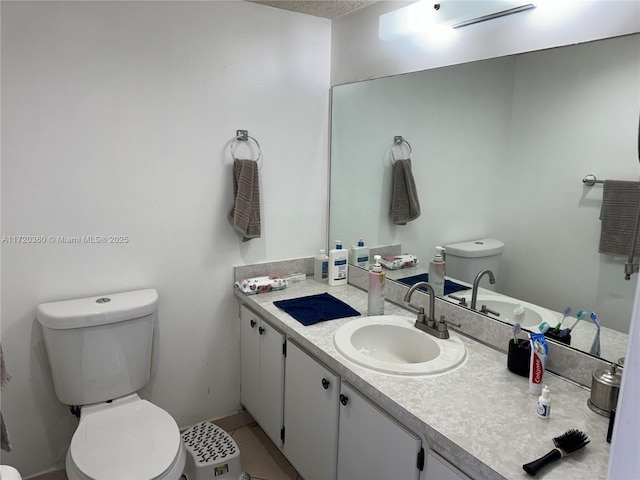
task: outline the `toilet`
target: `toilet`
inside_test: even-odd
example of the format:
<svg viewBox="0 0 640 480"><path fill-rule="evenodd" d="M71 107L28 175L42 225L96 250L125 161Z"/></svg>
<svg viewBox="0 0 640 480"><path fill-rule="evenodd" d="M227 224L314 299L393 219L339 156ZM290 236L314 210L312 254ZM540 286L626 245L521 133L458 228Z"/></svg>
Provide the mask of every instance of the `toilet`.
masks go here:
<svg viewBox="0 0 640 480"><path fill-rule="evenodd" d="M66 457L66 472L69 480L102 480L125 479L148 480L178 480L184 471L186 460L186 452L177 424L169 413L138 396L136 392L149 382L150 374L153 334L158 297L156 290L148 289L102 296L41 304L37 309L37 318L42 327L56 395L63 404L80 407L80 419Z"/></svg>
<svg viewBox="0 0 640 480"><path fill-rule="evenodd" d="M0 465L0 480L23 480L18 470L11 466L5 465Z"/></svg>
<svg viewBox="0 0 640 480"><path fill-rule="evenodd" d="M447 276L470 284L474 282L476 275L483 270L488 269L492 271L498 283L499 279L499 271L503 253L506 245L501 241L489 238L482 239L469 241L445 245L446 265L446 272ZM496 291L496 285L485 282L482 287Z"/></svg>

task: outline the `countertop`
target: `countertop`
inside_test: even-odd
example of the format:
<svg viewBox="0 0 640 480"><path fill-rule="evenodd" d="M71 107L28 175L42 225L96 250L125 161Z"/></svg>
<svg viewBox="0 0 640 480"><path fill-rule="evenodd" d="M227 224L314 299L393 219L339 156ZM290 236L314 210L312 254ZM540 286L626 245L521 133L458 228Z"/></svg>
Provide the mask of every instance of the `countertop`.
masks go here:
<svg viewBox="0 0 640 480"><path fill-rule="evenodd" d="M467 344L468 355L466 363L459 369L441 376L416 378L385 375L353 364L341 356L333 347L333 335L340 326L356 317L346 318L305 326L272 304L276 301L327 292L366 315L367 305L367 292L350 285L335 287L309 279L275 292L248 296L235 289L237 299L269 321L290 339L296 342L411 430L423 437L425 450L431 448L474 479L531 479L523 470L522 465L538 458L554 448L552 438L560 435L569 429L576 428L586 433L591 441L586 447L543 469L536 477L546 479L605 479L610 448L606 440L608 419L593 412L586 406L590 391L551 373L545 373L544 382L551 389L551 417L545 420L538 418L535 412L538 396L528 394L528 380L512 373L506 369L506 355L464 336L458 336ZM384 313L414 317L413 313L387 301Z"/></svg>

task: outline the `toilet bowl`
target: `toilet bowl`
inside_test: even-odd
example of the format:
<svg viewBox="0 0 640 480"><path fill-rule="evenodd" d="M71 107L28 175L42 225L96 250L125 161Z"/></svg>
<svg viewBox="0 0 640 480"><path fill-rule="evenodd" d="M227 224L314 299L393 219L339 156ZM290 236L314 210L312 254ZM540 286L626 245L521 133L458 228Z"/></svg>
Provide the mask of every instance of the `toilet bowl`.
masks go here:
<svg viewBox="0 0 640 480"><path fill-rule="evenodd" d="M83 407L79 424L73 436L66 460L66 469L69 480L118 479L173 480L179 479L185 467L186 453L177 424L167 412L134 394L108 402Z"/></svg>

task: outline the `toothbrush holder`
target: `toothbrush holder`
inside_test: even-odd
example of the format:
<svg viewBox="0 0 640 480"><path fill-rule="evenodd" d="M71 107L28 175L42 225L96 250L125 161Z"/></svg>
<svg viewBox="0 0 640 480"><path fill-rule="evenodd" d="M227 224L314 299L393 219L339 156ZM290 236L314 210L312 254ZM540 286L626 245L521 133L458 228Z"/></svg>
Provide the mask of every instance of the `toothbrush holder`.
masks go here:
<svg viewBox="0 0 640 480"><path fill-rule="evenodd" d="M514 343L514 338L509 341L507 360L507 366L508 370L518 375L525 377L529 377L530 366L531 346L528 340L519 339L518 344Z"/></svg>
<svg viewBox="0 0 640 480"><path fill-rule="evenodd" d="M546 332L545 333L545 337L549 338L549 339L568 345L572 344L571 343L571 332L567 335L562 337L560 336L552 330L551 329Z"/></svg>

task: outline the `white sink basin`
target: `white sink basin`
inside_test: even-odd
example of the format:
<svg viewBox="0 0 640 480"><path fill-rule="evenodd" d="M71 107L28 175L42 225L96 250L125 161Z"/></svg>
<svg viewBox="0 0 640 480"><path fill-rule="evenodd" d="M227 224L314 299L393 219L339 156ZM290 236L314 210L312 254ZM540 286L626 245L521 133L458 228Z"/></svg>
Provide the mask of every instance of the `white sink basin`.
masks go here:
<svg viewBox="0 0 640 480"><path fill-rule="evenodd" d="M476 309L479 311L482 305L486 305L487 308L501 314L497 316L487 312L488 315L511 324L520 323L523 328L538 331L537 327L545 320L553 329L563 316L545 308L525 302L521 302L515 299L493 295L485 295L479 294L477 297ZM513 313L518 305L523 306L523 313L519 315ZM470 302L471 294L466 294L461 296L467 297L468 304Z"/></svg>
<svg viewBox="0 0 640 480"><path fill-rule="evenodd" d="M440 339L414 328L415 318L391 315L363 317L351 321L340 327L334 335L334 345L340 354L349 360L359 365L382 373L406 376L423 376L447 373L463 365L467 356L466 347L459 338Z"/></svg>

